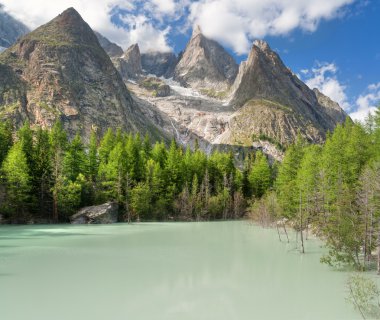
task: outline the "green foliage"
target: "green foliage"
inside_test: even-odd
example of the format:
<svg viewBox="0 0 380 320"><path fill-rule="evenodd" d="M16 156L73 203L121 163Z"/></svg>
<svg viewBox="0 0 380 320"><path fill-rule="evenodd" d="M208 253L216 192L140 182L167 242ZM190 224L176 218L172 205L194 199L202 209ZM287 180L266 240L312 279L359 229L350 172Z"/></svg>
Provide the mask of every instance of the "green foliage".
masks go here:
<svg viewBox="0 0 380 320"><path fill-rule="evenodd" d="M91 133L89 144L85 145L78 134L69 141L62 125L58 120L50 131L39 128L32 130L27 122L18 132L16 144L12 147L11 130L4 124L0 126L1 149L5 157L2 174L7 195L6 204L0 207L0 213L19 213L30 218L55 222L66 221L79 207L113 201L117 201L126 220L136 219L153 220L173 219L200 220L238 218L244 214L244 199L242 195L244 176L234 165L234 154L214 151L209 157L197 147L193 152L189 147L186 151L173 140L169 147L162 142L151 143L148 135L142 139L139 134L133 135L117 130L108 129L99 142L95 132ZM256 197L263 195L272 183L272 173L265 156L258 153L251 174Z"/></svg>
<svg viewBox="0 0 380 320"><path fill-rule="evenodd" d="M378 240L377 235L380 228L379 220L380 216L380 203L378 195L380 191L380 166L377 161L376 148L376 136L380 130L375 117L369 125L363 126L348 120L342 125L338 125L333 133L328 135L324 146L308 145L301 140L287 149L284 159L278 170L278 175L275 183L278 200L282 213L282 217L289 219L298 232L308 229L311 224L313 229L325 242L328 252L320 261L334 266L351 265L360 270L371 267L372 253Z"/></svg>
<svg viewBox="0 0 380 320"><path fill-rule="evenodd" d="M375 282L367 277L360 275L355 274L350 276L347 282L348 292L348 296L347 300L351 303L357 311L359 311L363 319L376 319L380 318L380 305L379 300L380 296L380 292Z"/></svg>
<svg viewBox="0 0 380 320"><path fill-rule="evenodd" d="M13 143L12 134L12 128L10 123L8 122L2 122L1 120L0 125L0 167L7 154Z"/></svg>
<svg viewBox="0 0 380 320"><path fill-rule="evenodd" d="M228 91L218 91L214 89L202 89L200 90L201 94L205 95L209 97L222 100L222 99L226 99L228 96Z"/></svg>
<svg viewBox="0 0 380 320"><path fill-rule="evenodd" d="M270 167L267 159L265 155L261 152L257 152L254 159L251 170L249 174L248 178L253 195L257 198L261 198L264 194L269 188L271 184L272 176Z"/></svg>
<svg viewBox="0 0 380 320"><path fill-rule="evenodd" d="M283 151L283 153L286 149L285 146L280 143L280 142L275 139L262 133L258 136L254 134L252 136L252 141L254 141L254 142L259 140L266 141L276 146L278 150Z"/></svg>
<svg viewBox="0 0 380 320"><path fill-rule="evenodd" d="M84 175L87 173L87 156L84 150L84 147L81 140L80 136L77 134L68 146L63 158L63 175L71 181L75 181L80 173Z"/></svg>
<svg viewBox="0 0 380 320"><path fill-rule="evenodd" d="M141 182L140 181L132 191L131 198L131 206L135 214L138 218L138 219L143 218L148 218L150 213L151 207L151 202L152 198L151 191L148 184Z"/></svg>
<svg viewBox="0 0 380 320"><path fill-rule="evenodd" d="M30 170L26 155L23 149L23 145L21 141L19 141L10 149L2 165L2 172L5 179L7 190L6 206L7 206L12 214L14 219L22 221L27 213L28 204L31 200L31 181Z"/></svg>

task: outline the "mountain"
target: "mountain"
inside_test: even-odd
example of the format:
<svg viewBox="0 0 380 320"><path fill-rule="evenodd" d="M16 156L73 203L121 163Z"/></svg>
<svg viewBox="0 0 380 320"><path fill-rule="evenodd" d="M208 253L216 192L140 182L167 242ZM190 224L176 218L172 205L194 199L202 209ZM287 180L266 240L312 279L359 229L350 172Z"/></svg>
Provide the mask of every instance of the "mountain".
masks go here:
<svg viewBox="0 0 380 320"><path fill-rule="evenodd" d="M29 32L29 29L22 23L14 18L4 11L4 7L0 3L0 47L6 48L12 45L20 36L24 35Z"/></svg>
<svg viewBox="0 0 380 320"><path fill-rule="evenodd" d="M40 125L44 127L50 127L57 118L61 119L66 129L73 135L78 131L85 137L88 137L92 129L105 130L109 127L121 127L130 131L143 133L148 131L153 135L160 135L158 130L146 115L146 110L142 110L134 101L110 59L100 45L96 36L89 26L73 8L69 8L50 22L21 38L11 47L0 54L0 71L3 76L0 79L0 118L11 118L16 126L20 126L27 118L32 125Z"/></svg>
<svg viewBox="0 0 380 320"><path fill-rule="evenodd" d="M102 47L111 58L123 56L123 50L121 47L114 43L109 40L98 32L94 32L97 37L99 42Z"/></svg>
<svg viewBox="0 0 380 320"><path fill-rule="evenodd" d="M231 131L233 135L248 138L247 133L251 135L266 137L282 144L287 144L294 141L299 132L309 140L315 142L323 141L327 132L334 129L337 124L344 121L347 116L341 108L319 92L314 91L296 77L283 63L277 53L272 50L265 41L255 41L247 60L241 64L238 75L233 86L229 104L239 111L231 123Z"/></svg>
<svg viewBox="0 0 380 320"><path fill-rule="evenodd" d="M215 41L208 39L202 34L201 30L198 26L194 30L191 38L187 46L174 70L174 79L184 85L201 90L208 91L216 91L223 92L227 91L232 84L238 72L238 66L232 57L226 52L224 48Z"/></svg>
<svg viewBox="0 0 380 320"><path fill-rule="evenodd" d="M158 77L164 76L168 76L168 75L175 66L177 62L177 56L172 52L165 52L152 51L141 54L141 61L142 69L148 74L152 74Z"/></svg>
<svg viewBox="0 0 380 320"><path fill-rule="evenodd" d="M136 79L142 74L141 57L140 50L138 44L133 44L126 50L122 56L114 61L115 66L120 73L124 80L131 79Z"/></svg>
<svg viewBox="0 0 380 320"><path fill-rule="evenodd" d="M237 76L228 78L215 71L223 65L228 66L220 56L228 55L217 43L205 38L197 28L184 52L180 56L174 72L174 80L180 81L181 85L170 79L162 79L170 88L171 95L166 97L153 96L139 84L128 83L140 104L144 105L149 104L162 113L161 129L172 133L181 144L194 146L197 140L200 147L210 153L214 149L233 150L236 155L241 155L246 148L260 149L276 160L281 160L283 148L295 141L299 133L310 142L319 143L324 140L328 131L332 131L337 124L344 122L347 116L340 106L317 90L312 90L292 73L284 64L279 56L263 41L255 42L247 60L241 64ZM215 77L216 73L222 81L218 82ZM226 91L223 95L220 91L223 87Z"/></svg>

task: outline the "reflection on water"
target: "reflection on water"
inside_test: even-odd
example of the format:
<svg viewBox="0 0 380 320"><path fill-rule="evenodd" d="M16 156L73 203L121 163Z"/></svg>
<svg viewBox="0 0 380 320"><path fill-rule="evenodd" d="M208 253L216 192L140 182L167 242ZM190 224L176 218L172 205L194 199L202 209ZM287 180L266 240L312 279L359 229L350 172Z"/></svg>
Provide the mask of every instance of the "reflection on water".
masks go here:
<svg viewBox="0 0 380 320"><path fill-rule="evenodd" d="M318 262L323 250L317 240L308 240L306 244L306 254L301 256L295 248L295 243L279 243L276 231L263 229L241 222L209 222L205 223L154 223L82 226L0 226L0 296L1 320L69 320L174 319L178 320L187 319L240 319L360 319L345 299L346 293L345 283L348 274L334 271Z"/></svg>

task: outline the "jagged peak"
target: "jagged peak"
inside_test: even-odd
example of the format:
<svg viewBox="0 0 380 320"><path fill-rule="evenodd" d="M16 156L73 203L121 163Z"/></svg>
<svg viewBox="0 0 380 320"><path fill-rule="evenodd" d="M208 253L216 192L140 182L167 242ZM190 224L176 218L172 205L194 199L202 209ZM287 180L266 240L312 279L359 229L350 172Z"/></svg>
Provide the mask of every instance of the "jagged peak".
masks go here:
<svg viewBox="0 0 380 320"><path fill-rule="evenodd" d="M271 49L269 45L266 41L262 40L255 40L253 45L261 50L265 52L270 51L271 51Z"/></svg>
<svg viewBox="0 0 380 320"><path fill-rule="evenodd" d="M195 27L193 29L192 38L193 38L199 35L202 35L202 31L200 25L195 25Z"/></svg>
<svg viewBox="0 0 380 320"><path fill-rule="evenodd" d="M136 43L131 45L127 48L126 52L137 50L140 51L138 43Z"/></svg>
<svg viewBox="0 0 380 320"><path fill-rule="evenodd" d="M134 55L140 56L141 55L140 50L138 43L134 43L136 44L133 44L126 49L123 56L125 58L129 56Z"/></svg>
<svg viewBox="0 0 380 320"><path fill-rule="evenodd" d="M64 11L56 17L53 21L55 20L56 22L60 21L65 22L69 22L75 24L84 22L83 18L81 16L78 12L77 10L72 7L70 7Z"/></svg>
<svg viewBox="0 0 380 320"><path fill-rule="evenodd" d="M49 22L41 26L24 37L27 39L37 40L43 42L53 45L68 45L72 44L94 46L98 45L97 37L91 28L83 19L79 13L74 8L70 7Z"/></svg>

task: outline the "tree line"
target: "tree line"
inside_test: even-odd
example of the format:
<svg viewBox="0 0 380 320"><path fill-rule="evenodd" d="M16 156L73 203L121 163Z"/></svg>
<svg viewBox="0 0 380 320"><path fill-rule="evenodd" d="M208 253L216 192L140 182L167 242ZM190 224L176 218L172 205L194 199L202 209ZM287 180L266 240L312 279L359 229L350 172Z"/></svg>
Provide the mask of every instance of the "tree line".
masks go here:
<svg viewBox="0 0 380 320"><path fill-rule="evenodd" d="M349 119L343 124L337 126L333 133L329 134L324 145L315 145L306 143L305 139L299 138L295 144L288 147L274 183L274 188L266 193L264 197L252 205L251 212L255 217L270 224L274 222L279 230L288 225L293 226L299 235L301 252L305 252L304 243L310 231L323 239L328 249L328 253L320 260L330 265L351 265L361 270L373 268L377 263L377 268L380 273L380 110L374 115L368 117L365 124L354 123Z"/></svg>
<svg viewBox="0 0 380 320"><path fill-rule="evenodd" d="M252 196L261 197L272 184L274 173L266 157L261 152L251 153L247 156L249 165L242 170L236 167L233 154L215 151L209 156L196 147L193 151L181 147L173 140L169 145L162 142L151 143L149 136L142 137L138 134L133 135L119 130L108 129L104 135L100 137L94 131L86 145L78 134L70 141L61 123L57 121L50 131L40 128L32 129L27 121L15 134L11 124L3 121L0 125L0 213L5 221L15 223L38 222L67 222L72 214L82 207L113 201L119 202L121 221L142 220L202 220L239 218L243 216L246 206L246 200Z"/></svg>

